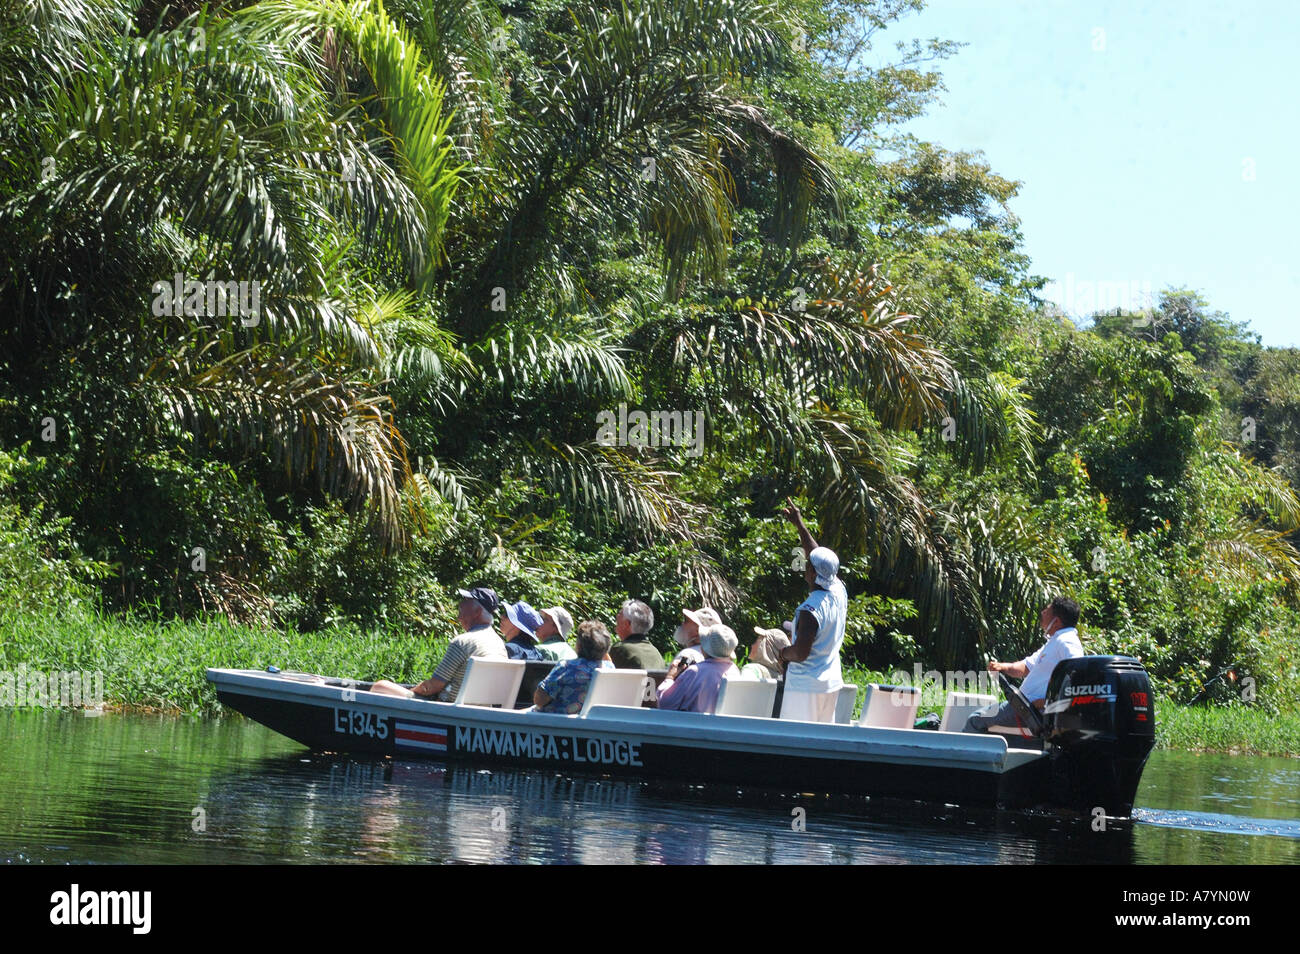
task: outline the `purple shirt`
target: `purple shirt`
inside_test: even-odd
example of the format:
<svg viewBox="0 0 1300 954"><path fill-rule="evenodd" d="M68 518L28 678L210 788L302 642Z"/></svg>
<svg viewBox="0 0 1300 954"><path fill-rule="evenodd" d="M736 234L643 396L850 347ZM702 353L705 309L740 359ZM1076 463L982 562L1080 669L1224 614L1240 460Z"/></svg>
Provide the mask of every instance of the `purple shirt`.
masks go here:
<svg viewBox="0 0 1300 954"><path fill-rule="evenodd" d="M659 694L659 709L665 710L692 711L710 713L714 711L723 679L739 671L730 659L709 658L686 669L669 688Z"/></svg>

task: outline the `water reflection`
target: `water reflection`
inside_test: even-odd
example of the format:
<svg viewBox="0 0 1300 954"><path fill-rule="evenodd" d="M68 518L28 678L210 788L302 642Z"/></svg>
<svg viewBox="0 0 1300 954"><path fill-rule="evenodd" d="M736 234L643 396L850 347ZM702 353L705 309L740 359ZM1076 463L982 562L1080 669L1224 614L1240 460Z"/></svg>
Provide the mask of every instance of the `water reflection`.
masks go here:
<svg viewBox="0 0 1300 954"><path fill-rule="evenodd" d="M925 804L654 783L316 755L241 718L217 720L0 712L0 864L79 862L186 863L290 862L747 863L1295 863L1300 860L1300 761L1160 752L1153 756L1138 796L1138 821L1093 832L1090 819L979 811ZM195 808L202 808L206 825L195 831ZM807 830L795 830L800 808Z"/></svg>
<svg viewBox="0 0 1300 954"><path fill-rule="evenodd" d="M1113 824L1104 832L1093 832L1089 819L1005 813L882 800L813 797L712 786L673 785L421 763L359 760L343 756L262 759L254 770L212 779L213 797L222 804L258 804L269 777L281 791L302 790L300 817L284 824L303 830L301 842L323 857L405 862L422 861L545 863L822 863L826 864L943 862L952 863L1125 863L1133 860L1133 826ZM257 818L234 818L232 823L250 836L259 826Z"/></svg>

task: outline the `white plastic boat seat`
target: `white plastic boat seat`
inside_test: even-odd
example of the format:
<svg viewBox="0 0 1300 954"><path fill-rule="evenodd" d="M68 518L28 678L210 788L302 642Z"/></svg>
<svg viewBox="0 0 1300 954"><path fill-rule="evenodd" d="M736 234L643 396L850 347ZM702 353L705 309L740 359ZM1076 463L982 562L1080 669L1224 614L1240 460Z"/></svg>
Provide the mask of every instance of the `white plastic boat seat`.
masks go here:
<svg viewBox="0 0 1300 954"><path fill-rule="evenodd" d="M596 671L588 687L584 703L579 715L585 717L591 708L597 705L623 707L640 708L646 691L645 684L649 677L646 670L616 669L602 669Z"/></svg>
<svg viewBox="0 0 1300 954"><path fill-rule="evenodd" d="M497 707L509 709L513 708L527 664L522 660L494 659L482 657L471 657L468 661L464 677L454 705L471 705Z"/></svg>
<svg viewBox="0 0 1300 954"><path fill-rule="evenodd" d="M778 683L775 679L763 680L729 678L722 681L714 712L717 715L771 718Z"/></svg>
<svg viewBox="0 0 1300 954"><path fill-rule="evenodd" d="M913 728L922 693L915 687L868 684L858 725L862 727L881 728Z"/></svg>
<svg viewBox="0 0 1300 954"><path fill-rule="evenodd" d="M853 684L845 684L840 689L837 697L834 722L838 724L851 724L853 709L860 686Z"/></svg>
<svg viewBox="0 0 1300 954"><path fill-rule="evenodd" d="M941 731L962 732L970 715L997 701L996 696L950 691L946 697L944 710L939 729Z"/></svg>
<svg viewBox="0 0 1300 954"><path fill-rule="evenodd" d="M835 689L824 692L810 692L785 688L782 694L780 720L826 723L834 723L841 689Z"/></svg>

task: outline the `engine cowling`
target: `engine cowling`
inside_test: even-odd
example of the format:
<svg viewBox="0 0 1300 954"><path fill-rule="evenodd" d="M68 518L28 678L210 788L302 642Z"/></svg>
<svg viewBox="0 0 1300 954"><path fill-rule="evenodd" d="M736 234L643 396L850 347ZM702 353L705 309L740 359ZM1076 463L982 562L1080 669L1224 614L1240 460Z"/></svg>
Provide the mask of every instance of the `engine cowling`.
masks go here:
<svg viewBox="0 0 1300 954"><path fill-rule="evenodd" d="M1087 813L1101 807L1109 817L1129 817L1146 761L1155 743L1155 716L1149 676L1138 660L1128 656L1085 656L1062 661L1054 668L1046 696L1044 736L1051 761L1052 783L1055 797Z"/></svg>

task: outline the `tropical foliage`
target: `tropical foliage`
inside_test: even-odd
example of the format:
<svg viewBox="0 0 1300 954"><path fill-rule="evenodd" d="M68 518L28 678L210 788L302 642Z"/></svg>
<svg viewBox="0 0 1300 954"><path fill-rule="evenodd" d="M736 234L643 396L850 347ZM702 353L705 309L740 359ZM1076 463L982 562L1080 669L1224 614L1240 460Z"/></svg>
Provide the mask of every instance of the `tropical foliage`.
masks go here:
<svg viewBox="0 0 1300 954"><path fill-rule="evenodd" d="M781 501L799 499L823 542L840 550L854 602L850 652L862 666L966 668L1032 648L1038 606L1054 591L1080 598L1090 647L1140 654L1177 699L1231 698L1240 671L1275 708L1295 705L1300 454L1295 352L1270 349L1189 290L1169 289L1152 315L1104 315L1080 329L1043 302L1011 209L1019 184L998 176L981 156L899 136L898 123L923 111L942 84L932 65L954 49L940 39L888 54L888 26L920 3L907 0L522 0L267 0L199 5L151 0L0 0L0 597L6 606L225 617L264 626L446 634L456 585L483 578L509 596L611 618L622 598L641 595L666 619L698 600L718 605L740 628L785 619L803 594ZM651 413L660 430L627 431L636 411Z"/></svg>

